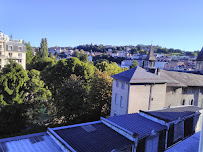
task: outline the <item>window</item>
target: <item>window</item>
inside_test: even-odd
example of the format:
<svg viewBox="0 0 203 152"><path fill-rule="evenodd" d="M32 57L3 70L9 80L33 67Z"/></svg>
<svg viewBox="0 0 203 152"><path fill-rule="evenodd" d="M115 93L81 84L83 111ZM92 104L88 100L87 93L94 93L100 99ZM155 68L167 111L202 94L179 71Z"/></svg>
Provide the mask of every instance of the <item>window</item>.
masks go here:
<svg viewBox="0 0 203 152"><path fill-rule="evenodd" d="M121 88L124 89L125 89L125 82L122 82Z"/></svg>
<svg viewBox="0 0 203 152"><path fill-rule="evenodd" d="M116 80L116 87L119 87L119 82L120 81Z"/></svg>
<svg viewBox="0 0 203 152"><path fill-rule="evenodd" d="M194 100L193 99L190 101L190 105L193 105L194 104Z"/></svg>
<svg viewBox="0 0 203 152"><path fill-rule="evenodd" d="M123 96L121 96L120 101L120 106L123 107L124 105L124 100Z"/></svg>
<svg viewBox="0 0 203 152"><path fill-rule="evenodd" d="M9 57L11 58L12 57L12 53L9 53Z"/></svg>
<svg viewBox="0 0 203 152"><path fill-rule="evenodd" d="M20 45L18 48L18 51L22 51L22 47Z"/></svg>
<svg viewBox="0 0 203 152"><path fill-rule="evenodd" d="M13 46L9 45L8 48L8 50L13 50Z"/></svg>
<svg viewBox="0 0 203 152"><path fill-rule="evenodd" d="M18 63L22 63L22 60L20 59L19 58Z"/></svg>
<svg viewBox="0 0 203 152"><path fill-rule="evenodd" d="M182 105L185 105L185 99L182 100Z"/></svg>
<svg viewBox="0 0 203 152"><path fill-rule="evenodd" d="M174 125L174 142L175 142L181 138L182 138L183 134L183 122L182 121L175 124Z"/></svg>
<svg viewBox="0 0 203 152"><path fill-rule="evenodd" d="M155 136L155 137L152 138L152 137L146 140L145 147L145 152L157 152L158 150L159 136Z"/></svg>
<svg viewBox="0 0 203 152"><path fill-rule="evenodd" d="M118 104L118 96L119 95L115 94L115 103Z"/></svg>
<svg viewBox="0 0 203 152"><path fill-rule="evenodd" d="M18 58L22 59L20 58L22 58L22 54L20 53L18 53Z"/></svg>

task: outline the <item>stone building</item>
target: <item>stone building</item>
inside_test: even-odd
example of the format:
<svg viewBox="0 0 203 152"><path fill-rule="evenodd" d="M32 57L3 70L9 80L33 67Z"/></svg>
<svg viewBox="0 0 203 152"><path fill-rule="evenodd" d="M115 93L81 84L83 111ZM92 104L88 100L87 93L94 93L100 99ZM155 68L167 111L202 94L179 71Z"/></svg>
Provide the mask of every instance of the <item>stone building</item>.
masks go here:
<svg viewBox="0 0 203 152"><path fill-rule="evenodd" d="M197 58L198 70L193 72L195 73L187 72L169 71L165 70L155 69L155 61L154 53L152 47L144 63L144 68L138 67L134 68L112 76L113 80L112 92L111 109L111 116L139 112L139 110L150 110L173 106L188 105L192 105L196 106L203 107L203 75L201 75L201 65L201 63L203 68L203 48Z"/></svg>
<svg viewBox="0 0 203 152"><path fill-rule="evenodd" d="M22 42L22 40L10 40L8 36L3 34L4 33L0 31L0 69L1 69L8 63L8 59L12 59L17 61L16 62L22 65L25 70L26 68L26 47Z"/></svg>

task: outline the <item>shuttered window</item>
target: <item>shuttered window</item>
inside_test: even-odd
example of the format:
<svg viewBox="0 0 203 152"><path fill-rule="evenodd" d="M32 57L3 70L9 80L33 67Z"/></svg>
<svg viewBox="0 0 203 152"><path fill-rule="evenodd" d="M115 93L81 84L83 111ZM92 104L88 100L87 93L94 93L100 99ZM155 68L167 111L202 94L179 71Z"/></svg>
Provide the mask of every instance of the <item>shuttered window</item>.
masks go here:
<svg viewBox="0 0 203 152"><path fill-rule="evenodd" d="M175 142L181 138L182 138L183 134L183 122L181 122L183 121L179 122L176 124L174 124L174 142Z"/></svg>
<svg viewBox="0 0 203 152"><path fill-rule="evenodd" d="M147 139L146 141L145 148L145 152L158 152L158 148L159 136L155 136L157 137Z"/></svg>

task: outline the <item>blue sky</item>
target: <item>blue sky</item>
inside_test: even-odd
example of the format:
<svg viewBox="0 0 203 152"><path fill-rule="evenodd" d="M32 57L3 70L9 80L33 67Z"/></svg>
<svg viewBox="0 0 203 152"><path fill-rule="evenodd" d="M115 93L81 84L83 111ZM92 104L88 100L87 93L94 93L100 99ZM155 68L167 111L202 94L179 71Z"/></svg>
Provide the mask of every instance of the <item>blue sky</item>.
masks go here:
<svg viewBox="0 0 203 152"><path fill-rule="evenodd" d="M82 44L87 44L122 45L150 44L163 46L163 47L180 49L188 51L200 50L203 45L203 0L1 0L1 12L0 29L5 34L9 35L12 34L14 39L23 39L30 42L32 46L39 46L42 37L47 37L49 46L76 46Z"/></svg>

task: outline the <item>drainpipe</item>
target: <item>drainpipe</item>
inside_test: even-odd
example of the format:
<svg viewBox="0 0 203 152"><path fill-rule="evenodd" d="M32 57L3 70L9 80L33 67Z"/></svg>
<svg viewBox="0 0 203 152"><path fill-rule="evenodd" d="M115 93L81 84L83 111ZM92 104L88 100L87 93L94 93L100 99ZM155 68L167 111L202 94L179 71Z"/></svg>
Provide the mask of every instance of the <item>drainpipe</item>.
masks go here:
<svg viewBox="0 0 203 152"><path fill-rule="evenodd" d="M150 110L151 103L151 99L152 87L152 83L150 86L150 90L149 99L148 110Z"/></svg>

